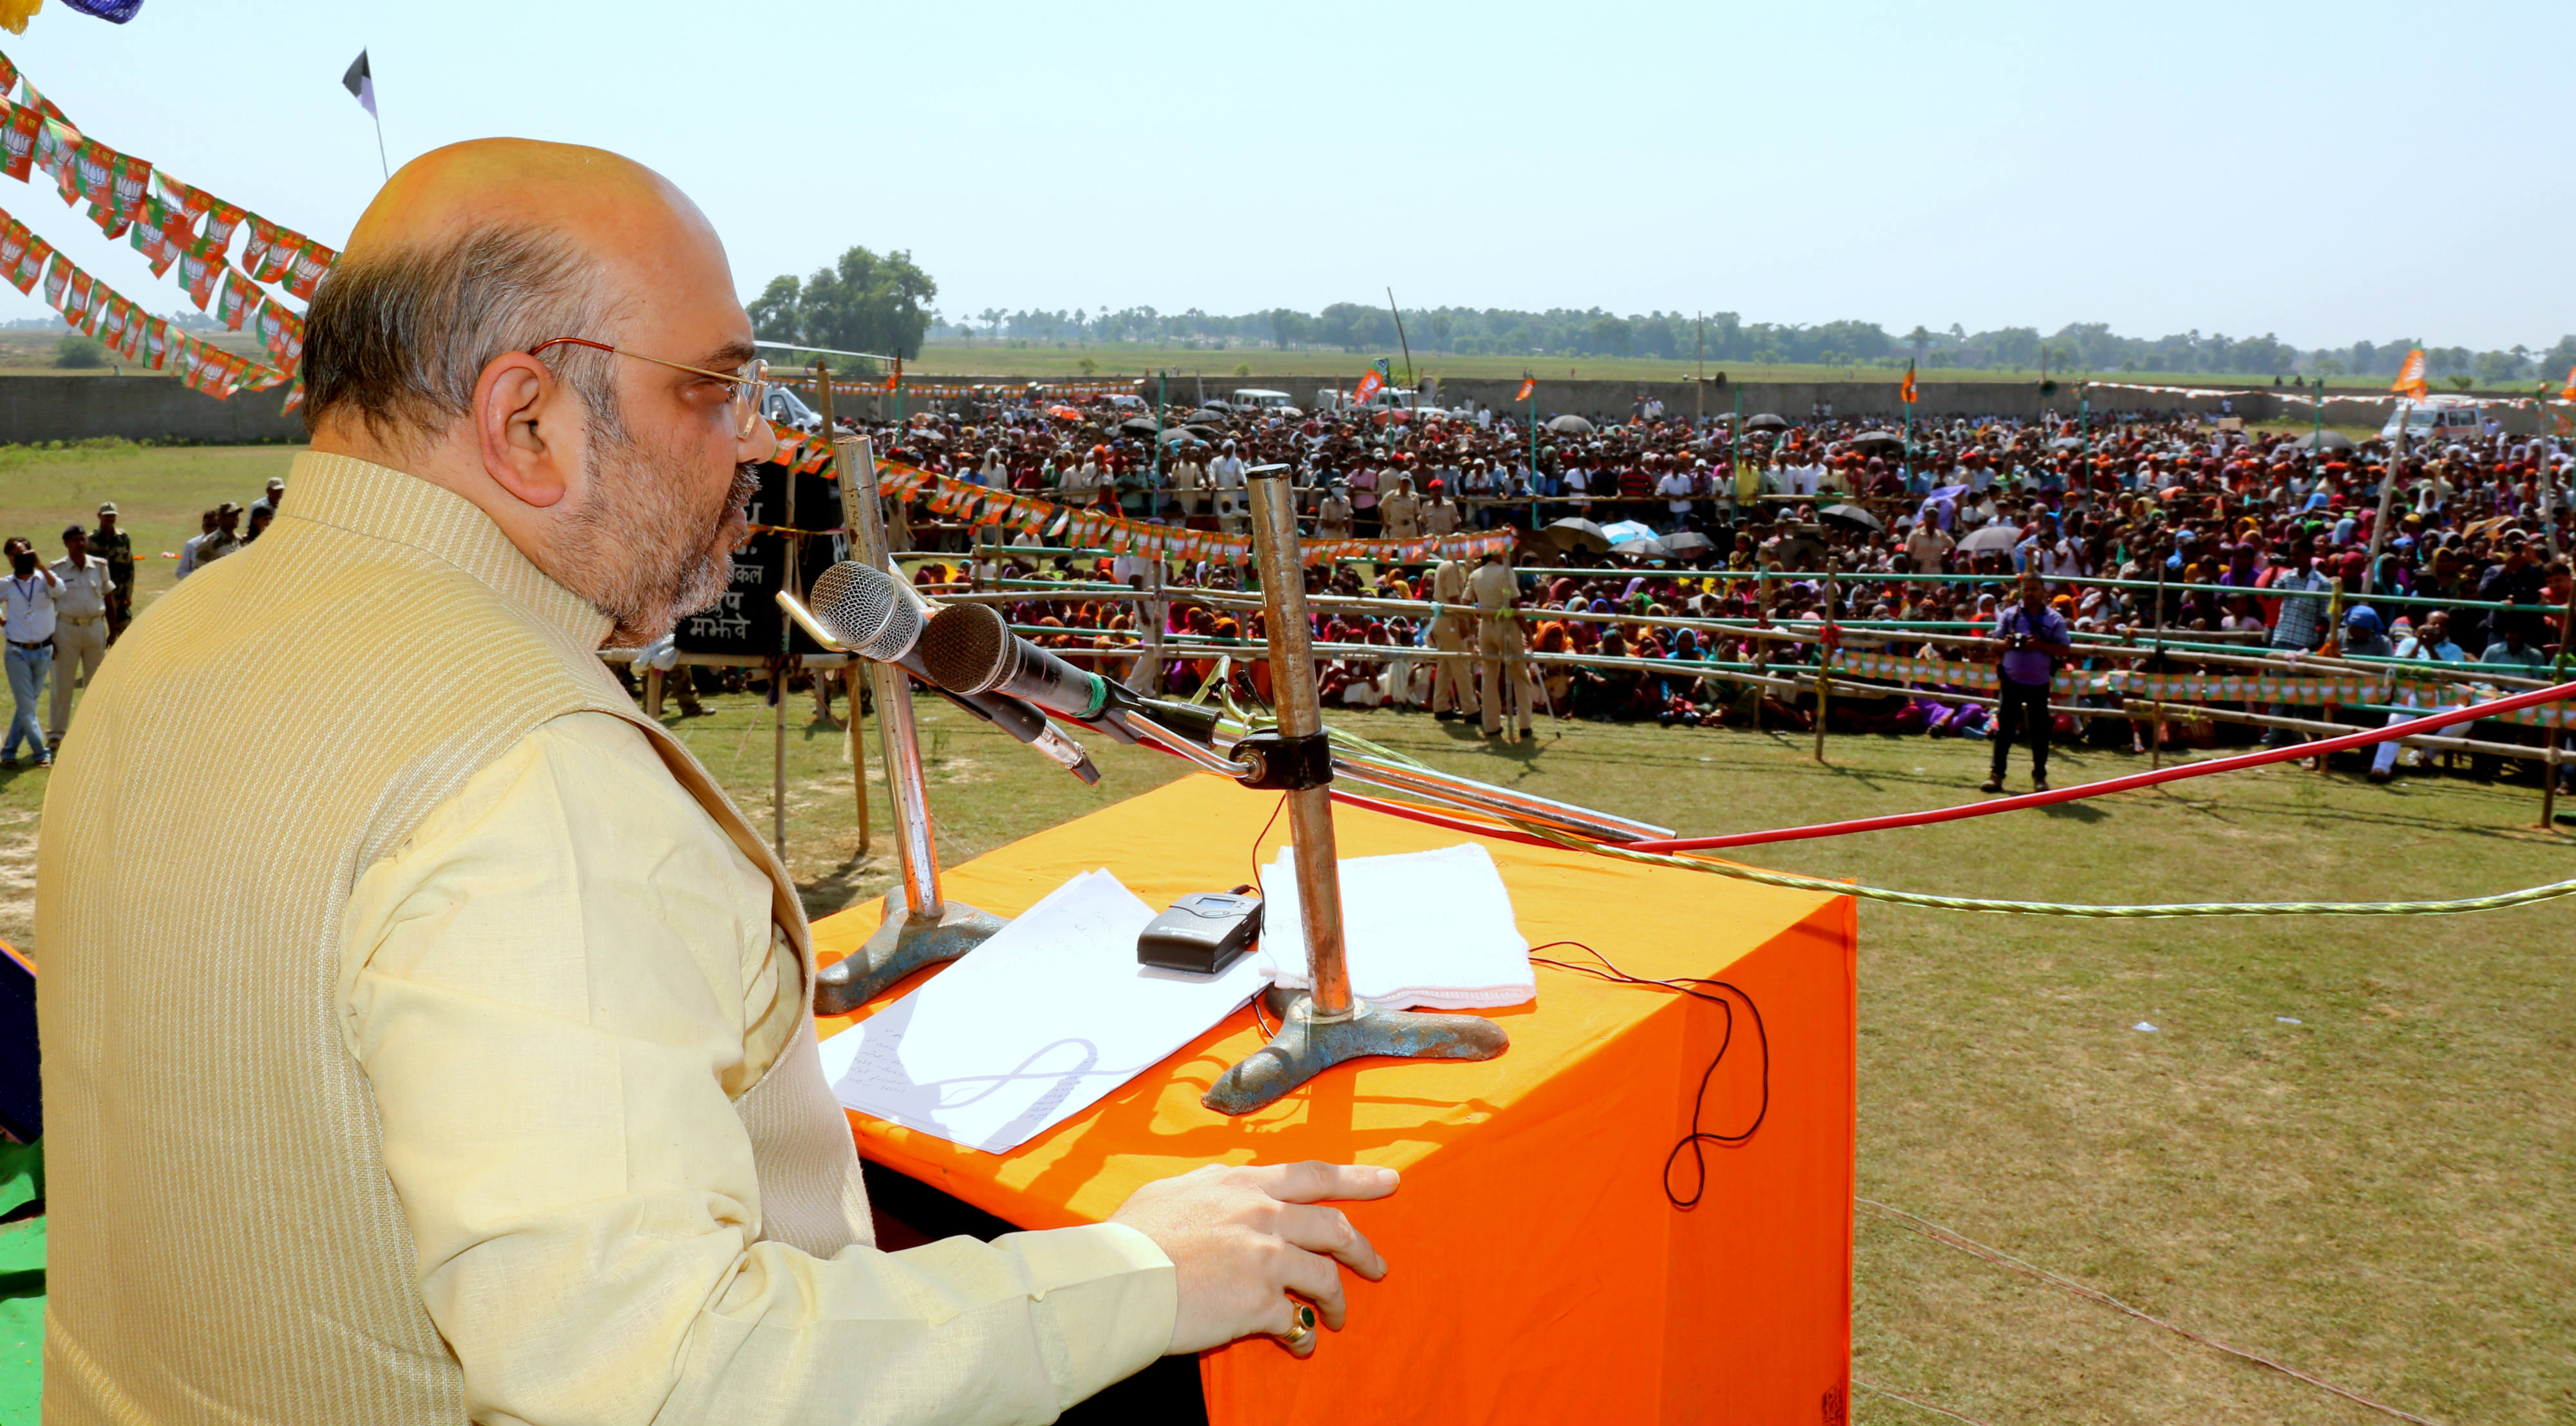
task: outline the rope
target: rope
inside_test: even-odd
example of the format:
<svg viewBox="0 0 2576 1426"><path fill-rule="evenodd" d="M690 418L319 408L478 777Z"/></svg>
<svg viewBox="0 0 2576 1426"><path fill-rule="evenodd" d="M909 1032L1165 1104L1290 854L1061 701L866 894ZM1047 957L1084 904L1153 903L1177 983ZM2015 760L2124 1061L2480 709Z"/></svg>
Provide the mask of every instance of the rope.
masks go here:
<svg viewBox="0 0 2576 1426"><path fill-rule="evenodd" d="M1988 1426L1979 1419L1915 1396L1880 1385L1854 1373L1849 1378L1852 1385L1877 1395L1898 1401L1956 1420L1969 1423L1973 1426Z"/></svg>
<svg viewBox="0 0 2576 1426"><path fill-rule="evenodd" d="M2087 1300L2098 1303L2217 1350L2286 1375L2373 1410L2418 1426L2438 1426L2426 1418L2378 1401L2273 1359L2204 1335L2149 1314L2096 1289L2037 1266L1913 1214L1869 1198L1855 1196L1855 1203L1902 1227L1935 1241L2032 1277Z"/></svg>
<svg viewBox="0 0 2576 1426"><path fill-rule="evenodd" d="M1511 820L1490 821L1337 791L1335 801L1449 829L1536 845L1551 844L1601 857L1724 876L1758 884L1928 909L2000 914L2122 919L2289 915L2445 915L2505 909L2576 895L2576 878L2480 897L2409 901L2357 902L2308 901L2139 904L2078 904L1946 896L1875 887L1852 882L1767 871L1716 858L1674 855L1643 849L1651 845L1595 842L1555 828ZM1328 725L1326 732L1336 741L1388 760L1422 766L1418 761ZM1228 691L1219 691L1215 699L1236 722L1252 726ZM2562 690L2552 689L2525 697L2567 696ZM2172 772L2220 768L2214 762Z"/></svg>
<svg viewBox="0 0 2576 1426"><path fill-rule="evenodd" d="M1946 808L1749 833L1635 843L1631 851L1678 852L1760 844L1925 825L2049 805L2195 777L2293 760L2304 760L2548 703L2576 697L2576 682L2557 685L2423 717L2377 729L2367 729L2318 741L2126 775L2071 787Z"/></svg>
<svg viewBox="0 0 2576 1426"><path fill-rule="evenodd" d="M1786 889L1811 891L1923 908L1988 913L2116 919L2272 915L2441 915L2504 909L2576 894L2576 878L2482 897L2435 900L2374 902L2281 902L2094 905L1940 896L1760 870L1715 859L1642 852L1628 845L1588 842L1543 826L1521 826L1520 830L1548 838L1568 848L1610 858L1704 872Z"/></svg>

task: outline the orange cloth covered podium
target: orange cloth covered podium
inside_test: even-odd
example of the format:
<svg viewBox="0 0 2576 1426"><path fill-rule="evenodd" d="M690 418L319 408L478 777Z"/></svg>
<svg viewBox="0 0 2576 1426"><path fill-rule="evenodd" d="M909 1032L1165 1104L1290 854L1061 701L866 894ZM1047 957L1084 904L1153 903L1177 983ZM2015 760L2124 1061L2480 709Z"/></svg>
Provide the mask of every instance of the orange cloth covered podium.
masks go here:
<svg viewBox="0 0 2576 1426"><path fill-rule="evenodd" d="M1210 1162L1349 1161L1397 1167L1405 1182L1391 1200L1345 1206L1391 1264L1382 1284L1350 1279L1350 1325L1302 1363L1267 1342L1238 1343L1201 1360L1212 1423L1713 1422L1840 1423L1847 1415L1855 1107L1855 919L1852 901L1487 839L1531 943L1581 940L1636 977L1718 976L1752 996L1763 1028L1736 1002L1733 1040L1706 1091L1701 1128L1738 1134L1762 1107L1767 1037L1769 1106L1758 1131L1742 1146L1703 1145L1708 1187L1694 1209L1672 1207L1663 1175L1729 1017L1713 1003L1539 966L1536 1004L1489 1012L1510 1030L1511 1050L1493 1062L1369 1060L1338 1068L1265 1110L1232 1120L1198 1103L1213 1077L1262 1043L1247 1009L1084 1114L1000 1157L852 1114L860 1154L1018 1225L1039 1228L1103 1220L1140 1184ZM1000 849L947 872L946 892L999 915L1016 914L1078 872L1105 866L1150 905L1246 882L1286 836L1284 821L1253 846L1278 798L1197 775ZM1458 845L1466 834L1345 807L1335 809L1341 855L1366 856ZM817 923L817 952L827 961L855 949L880 919L874 903ZM909 989L910 981L853 1015L822 1020L827 1037ZM1672 1168L1684 1197L1695 1177L1688 1152Z"/></svg>

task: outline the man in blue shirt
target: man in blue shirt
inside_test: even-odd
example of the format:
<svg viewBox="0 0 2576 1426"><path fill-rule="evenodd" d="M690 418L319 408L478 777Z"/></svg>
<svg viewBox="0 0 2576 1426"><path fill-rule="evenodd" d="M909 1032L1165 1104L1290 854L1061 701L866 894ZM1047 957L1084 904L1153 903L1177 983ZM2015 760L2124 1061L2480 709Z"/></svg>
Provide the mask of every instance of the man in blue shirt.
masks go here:
<svg viewBox="0 0 2576 1426"><path fill-rule="evenodd" d="M1992 771L1981 790L1991 793L2002 792L2010 747L2018 728L2028 740L2032 749L2034 791L2048 791L2046 774L2051 714L2047 705L2057 661L2074 656L2066 620L2048 605L2045 585L2035 573L2024 573L2019 583L2019 602L1999 613L1993 635L1999 662L1998 705L1992 736Z"/></svg>

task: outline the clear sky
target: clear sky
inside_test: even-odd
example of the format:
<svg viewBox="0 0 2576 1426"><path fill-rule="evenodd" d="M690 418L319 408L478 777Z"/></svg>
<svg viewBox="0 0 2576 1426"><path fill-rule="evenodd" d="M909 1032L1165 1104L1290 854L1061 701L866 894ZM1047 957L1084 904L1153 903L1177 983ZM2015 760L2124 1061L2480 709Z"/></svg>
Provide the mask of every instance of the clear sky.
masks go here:
<svg viewBox="0 0 2576 1426"><path fill-rule="evenodd" d="M121 29L51 4L3 48L88 133L335 246L380 181L374 131L337 80L361 46L371 48L392 162L467 136L517 134L613 147L660 169L698 200L724 235L746 297L780 271L810 272L850 244L908 251L939 282L941 312L1142 305L1227 312L1397 298L1411 306L1732 310L1753 321L1877 320L1891 330L2105 321L2124 335L2272 332L2303 347L2408 336L2469 347L2543 346L2576 329L2568 234L2576 176L2564 78L2576 13L2570 4L1779 5L928 5L472 0L427 4L151 0ZM44 189L0 182L0 203L110 284L158 311L186 299ZM0 318L42 315L41 301L0 287Z"/></svg>

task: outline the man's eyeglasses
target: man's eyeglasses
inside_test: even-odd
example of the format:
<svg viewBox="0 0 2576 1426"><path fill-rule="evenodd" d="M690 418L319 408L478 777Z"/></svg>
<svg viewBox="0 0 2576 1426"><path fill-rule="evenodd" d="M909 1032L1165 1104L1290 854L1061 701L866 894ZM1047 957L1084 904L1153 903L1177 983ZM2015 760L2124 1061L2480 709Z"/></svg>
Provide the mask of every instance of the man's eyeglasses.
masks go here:
<svg viewBox="0 0 2576 1426"><path fill-rule="evenodd" d="M623 350L610 345L576 337L559 337L538 344L527 351L532 357L552 346L570 344L629 357L731 384L737 436L747 438L759 429L766 404L769 368L765 360L755 359L739 370L731 373L709 370Z"/></svg>

